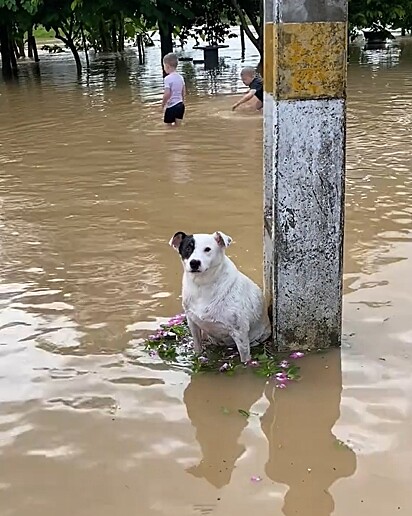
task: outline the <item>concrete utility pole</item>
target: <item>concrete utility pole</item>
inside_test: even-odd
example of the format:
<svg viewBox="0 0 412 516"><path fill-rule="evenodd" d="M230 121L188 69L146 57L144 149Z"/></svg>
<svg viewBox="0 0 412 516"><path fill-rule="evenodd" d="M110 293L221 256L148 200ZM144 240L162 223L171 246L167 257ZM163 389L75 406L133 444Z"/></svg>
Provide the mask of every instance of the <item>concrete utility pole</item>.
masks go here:
<svg viewBox="0 0 412 516"><path fill-rule="evenodd" d="M273 307L273 325L275 346L279 350L314 349L340 345L341 332L345 157L345 123L347 60L347 0L265 0L264 59L264 256L265 295Z"/></svg>

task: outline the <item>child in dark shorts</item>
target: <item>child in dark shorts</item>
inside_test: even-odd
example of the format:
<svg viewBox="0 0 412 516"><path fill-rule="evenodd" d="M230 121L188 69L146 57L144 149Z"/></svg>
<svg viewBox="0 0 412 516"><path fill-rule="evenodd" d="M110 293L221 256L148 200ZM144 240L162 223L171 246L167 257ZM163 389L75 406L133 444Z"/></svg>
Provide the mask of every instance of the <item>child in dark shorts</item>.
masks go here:
<svg viewBox="0 0 412 516"><path fill-rule="evenodd" d="M163 57L163 65L165 72L167 75L164 80L164 91L162 107L165 108L164 115L164 123L170 125L176 125L183 120L185 109L184 101L185 99L185 83L183 78L176 70L178 63L178 59L175 53L170 53Z"/></svg>
<svg viewBox="0 0 412 516"><path fill-rule="evenodd" d="M238 102L233 105L232 110L236 110L240 105L246 103L255 97L256 103L256 109L258 110L263 107L263 83L262 79L256 72L254 68L250 67L244 67L241 72L241 78L244 84L249 87L249 92L242 97Z"/></svg>

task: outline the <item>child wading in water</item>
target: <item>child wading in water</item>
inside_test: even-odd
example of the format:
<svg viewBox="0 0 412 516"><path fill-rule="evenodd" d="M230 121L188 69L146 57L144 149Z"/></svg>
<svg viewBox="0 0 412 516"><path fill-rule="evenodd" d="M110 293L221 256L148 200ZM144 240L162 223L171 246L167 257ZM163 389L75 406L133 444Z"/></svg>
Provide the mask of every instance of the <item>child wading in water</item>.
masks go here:
<svg viewBox="0 0 412 516"><path fill-rule="evenodd" d="M185 99L185 83L183 77L175 71L178 65L178 57L173 53L169 53L163 57L163 64L164 70L167 75L164 80L164 92L162 106L164 110L164 123L170 125L176 125L183 120L185 109L184 101Z"/></svg>
<svg viewBox="0 0 412 516"><path fill-rule="evenodd" d="M245 103L254 98L256 101L256 109L259 110L263 107L263 82L260 76L258 75L253 67L244 67L241 72L241 78L244 84L250 88L249 92L242 97L238 102L233 105L232 110L236 110L239 106Z"/></svg>

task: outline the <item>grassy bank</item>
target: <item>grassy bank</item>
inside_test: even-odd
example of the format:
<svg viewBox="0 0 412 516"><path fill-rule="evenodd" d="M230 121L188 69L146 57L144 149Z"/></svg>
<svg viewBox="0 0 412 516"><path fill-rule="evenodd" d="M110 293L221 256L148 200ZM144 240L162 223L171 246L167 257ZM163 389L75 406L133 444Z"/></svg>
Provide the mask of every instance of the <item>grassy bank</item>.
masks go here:
<svg viewBox="0 0 412 516"><path fill-rule="evenodd" d="M53 39L55 38L55 34L53 30L48 31L42 26L37 27L33 32L34 37L35 35L36 40L48 40Z"/></svg>

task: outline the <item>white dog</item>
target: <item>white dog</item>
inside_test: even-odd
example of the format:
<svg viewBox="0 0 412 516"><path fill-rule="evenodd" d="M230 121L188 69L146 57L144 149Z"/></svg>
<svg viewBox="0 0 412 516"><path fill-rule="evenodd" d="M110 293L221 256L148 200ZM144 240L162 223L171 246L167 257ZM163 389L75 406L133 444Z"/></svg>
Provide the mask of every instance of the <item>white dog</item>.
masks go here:
<svg viewBox="0 0 412 516"><path fill-rule="evenodd" d="M233 240L223 233L187 235L183 232L177 232L168 243L180 254L184 269L182 294L183 306L194 343L196 353L202 352L202 333L219 344L236 345L242 362L248 362L250 358L250 346L266 341L271 336L271 328L261 289L250 279L239 271L235 265L225 254L225 250Z"/></svg>

